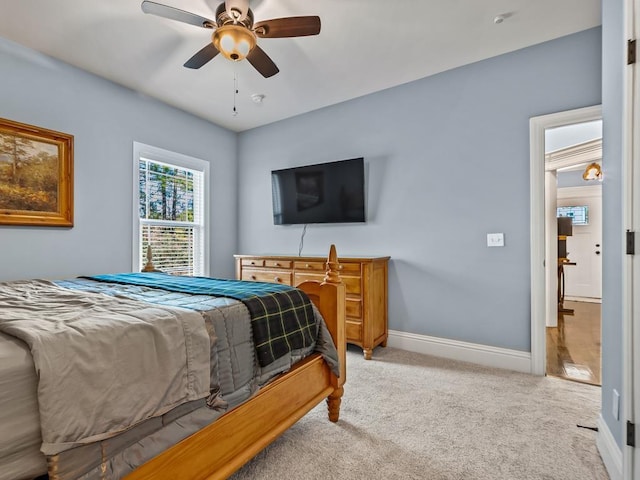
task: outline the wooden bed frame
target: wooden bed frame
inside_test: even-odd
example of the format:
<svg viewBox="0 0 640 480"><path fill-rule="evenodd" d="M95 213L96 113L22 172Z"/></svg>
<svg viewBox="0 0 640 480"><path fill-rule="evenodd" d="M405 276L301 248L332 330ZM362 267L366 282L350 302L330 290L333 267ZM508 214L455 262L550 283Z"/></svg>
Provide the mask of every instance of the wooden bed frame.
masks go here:
<svg viewBox="0 0 640 480"><path fill-rule="evenodd" d="M335 342L340 362L340 378L334 375L319 354L314 354L304 360L259 391L256 395L203 429L190 436L146 463L124 478L128 480L155 480L162 478L193 480L209 479L225 479L241 467L324 399L327 401L329 421L338 422L341 399L346 378L345 288L340 279L335 245L331 245L327 265L327 272L323 283L309 281L296 286L304 291L319 309Z"/></svg>

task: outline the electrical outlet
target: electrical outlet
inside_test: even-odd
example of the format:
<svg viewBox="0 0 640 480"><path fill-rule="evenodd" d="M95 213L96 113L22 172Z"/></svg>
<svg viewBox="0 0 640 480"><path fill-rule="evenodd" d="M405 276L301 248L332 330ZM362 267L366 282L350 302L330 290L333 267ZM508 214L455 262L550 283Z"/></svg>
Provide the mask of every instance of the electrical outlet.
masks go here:
<svg viewBox="0 0 640 480"><path fill-rule="evenodd" d="M615 420L619 420L619 414L620 396L616 389L613 390L612 403L612 413Z"/></svg>
<svg viewBox="0 0 640 480"><path fill-rule="evenodd" d="M487 234L487 246L490 247L500 247L504 246L504 234L502 233L491 233Z"/></svg>

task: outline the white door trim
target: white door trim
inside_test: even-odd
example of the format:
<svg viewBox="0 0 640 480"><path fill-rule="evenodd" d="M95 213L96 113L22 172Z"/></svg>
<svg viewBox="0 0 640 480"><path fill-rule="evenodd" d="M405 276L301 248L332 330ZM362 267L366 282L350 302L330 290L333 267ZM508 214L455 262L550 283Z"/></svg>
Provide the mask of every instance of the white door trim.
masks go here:
<svg viewBox="0 0 640 480"><path fill-rule="evenodd" d="M637 425L640 417L640 383L634 380L640 368L640 352L638 348L640 335L640 255L626 255L623 243L623 279L622 283L623 305L623 318L622 341L623 357L622 412L621 423L626 434L626 422L631 421ZM632 65L626 65L623 80L623 161L622 178L623 200L623 231L637 231L640 227L640 134L637 129L640 124L640 73L637 62ZM640 22L635 21L640 9L640 0L626 0L624 7L624 39L640 39ZM626 445L624 433L622 442L623 462L623 479L628 480L638 478L640 474L640 450Z"/></svg>
<svg viewBox="0 0 640 480"><path fill-rule="evenodd" d="M531 234L531 365L531 373L544 376L546 368L546 328L545 243L545 129L598 120L602 118L602 110L600 105L534 117L530 118L530 202ZM548 266L555 269L555 265Z"/></svg>

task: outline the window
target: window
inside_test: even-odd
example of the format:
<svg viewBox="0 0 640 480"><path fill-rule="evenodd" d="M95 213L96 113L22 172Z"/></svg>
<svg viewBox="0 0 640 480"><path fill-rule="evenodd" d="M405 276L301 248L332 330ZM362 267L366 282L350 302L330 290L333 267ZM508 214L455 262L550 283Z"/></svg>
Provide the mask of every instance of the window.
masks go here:
<svg viewBox="0 0 640 480"><path fill-rule="evenodd" d="M571 217L573 225L589 225L588 206L584 206L565 206L557 207L557 217Z"/></svg>
<svg viewBox="0 0 640 480"><path fill-rule="evenodd" d="M146 263L146 249L150 244L153 252L153 262L156 268L170 274L204 276L208 275L208 253L209 249L208 230L208 194L209 164L205 161L134 142L134 207L133 270L140 271Z"/></svg>

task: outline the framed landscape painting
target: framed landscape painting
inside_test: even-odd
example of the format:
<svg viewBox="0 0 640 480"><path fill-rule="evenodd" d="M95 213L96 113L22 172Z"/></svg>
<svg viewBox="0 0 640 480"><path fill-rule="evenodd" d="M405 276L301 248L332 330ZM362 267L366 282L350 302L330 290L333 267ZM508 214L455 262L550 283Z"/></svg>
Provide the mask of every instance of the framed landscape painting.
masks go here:
<svg viewBox="0 0 640 480"><path fill-rule="evenodd" d="M69 227L73 226L73 136L71 135L15 122L0 118L0 225L32 225Z"/></svg>

